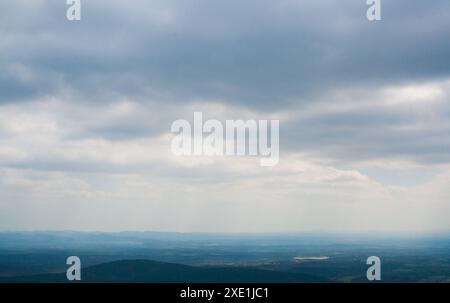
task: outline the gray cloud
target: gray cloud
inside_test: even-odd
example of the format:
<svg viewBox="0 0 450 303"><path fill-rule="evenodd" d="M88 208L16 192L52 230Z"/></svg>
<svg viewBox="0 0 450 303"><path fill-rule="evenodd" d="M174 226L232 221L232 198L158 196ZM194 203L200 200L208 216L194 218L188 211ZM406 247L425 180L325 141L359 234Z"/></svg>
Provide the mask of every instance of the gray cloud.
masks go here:
<svg viewBox="0 0 450 303"><path fill-rule="evenodd" d="M360 0L324 1L270 0L180 0L152 1L94 0L82 1L82 22L69 22L65 19L66 1L54 0L0 1L0 191L0 228L60 228L103 229L246 230L271 230L327 229L343 226L347 229L380 228L377 220L366 222L365 213L377 214L388 223L384 228L448 228L448 165L450 161L450 4L447 0L425 1L383 1L383 22L370 23L365 19L366 3ZM193 111L202 111L208 119L258 119L279 118L281 122L281 162L274 170L262 170L250 159L173 158L170 153L170 124L177 119L192 119ZM76 203L80 210L69 223L64 216ZM215 212L226 215L220 225L212 227ZM98 214L105 211L115 220L106 221ZM407 214L401 223L395 214L406 210ZM12 201L31 208L20 212ZM410 186L410 190L392 188L392 184ZM56 215L49 222L48 208ZM261 218L250 219L257 209ZM430 214L418 224L423 215L428 209ZM240 219L232 221L237 212ZM122 220L125 215L134 220Z"/></svg>
<svg viewBox="0 0 450 303"><path fill-rule="evenodd" d="M129 2L96 0L83 3L83 20L79 23L69 23L64 18L64 6L61 1L39 2L31 14L26 1L2 5L2 36L7 37L0 49L3 59L25 65L41 77L47 78L49 83L31 83L23 89L13 87L9 94L2 94L3 101L28 98L30 94L58 94L59 87L54 85L55 77L89 100L104 100L116 95L136 96L143 99L156 98L181 102L195 98L211 98L252 107L272 109L301 102L332 88L363 85L376 86L449 76L450 30L450 4L443 0L430 3L402 1L388 1L383 4L383 21L376 24L368 22L365 18L366 4L362 1L285 1L185 1L137 1ZM1 86L8 85L9 78L1 80Z"/></svg>

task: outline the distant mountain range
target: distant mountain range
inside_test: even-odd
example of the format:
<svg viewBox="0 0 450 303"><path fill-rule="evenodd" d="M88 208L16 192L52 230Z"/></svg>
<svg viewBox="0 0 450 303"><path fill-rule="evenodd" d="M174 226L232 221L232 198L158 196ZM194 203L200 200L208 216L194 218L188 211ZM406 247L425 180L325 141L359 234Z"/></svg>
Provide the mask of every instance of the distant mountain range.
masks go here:
<svg viewBox="0 0 450 303"><path fill-rule="evenodd" d="M89 283L98 283L102 282L119 283L221 283L244 283L248 282L259 283L289 283L302 282L306 283L313 282L324 282L325 279L303 274L264 270L248 267L199 267L145 260L125 260L101 264L82 269L82 282ZM43 274L30 276L16 277L10 277L4 282L45 283L52 283L50 282L63 283L68 282L65 273L57 273L53 274Z"/></svg>

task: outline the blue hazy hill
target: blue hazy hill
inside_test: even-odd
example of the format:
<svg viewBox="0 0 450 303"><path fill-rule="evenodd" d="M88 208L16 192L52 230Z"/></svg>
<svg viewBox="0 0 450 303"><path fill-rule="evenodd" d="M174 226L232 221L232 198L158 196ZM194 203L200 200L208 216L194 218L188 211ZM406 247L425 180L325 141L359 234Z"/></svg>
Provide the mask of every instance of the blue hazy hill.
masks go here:
<svg viewBox="0 0 450 303"><path fill-rule="evenodd" d="M279 272L242 267L196 267L177 264L158 262L147 260L124 260L97 265L83 269L82 272L82 282L93 283L101 282L122 283L215 283L225 282L228 283L264 282L268 283L273 282L275 283L284 282L288 283L299 282L303 283L324 281L324 279L304 274ZM20 282L45 283L52 282L61 283L68 282L65 273L57 273L55 274L47 274L10 278L6 280L9 282Z"/></svg>
<svg viewBox="0 0 450 303"><path fill-rule="evenodd" d="M152 232L128 232L110 233L96 232L50 231L48 232L0 232L0 279L7 282L33 278L33 279L65 281L66 259L70 256L79 256L82 262L84 281L102 282L117 281L126 277L132 281L179 281L183 282L190 281L234 281L238 277L250 282L264 281L323 282L365 282L367 266L366 261L369 256L378 256L382 259L383 282L450 282L450 234L323 234L319 233L263 234L166 233Z"/></svg>

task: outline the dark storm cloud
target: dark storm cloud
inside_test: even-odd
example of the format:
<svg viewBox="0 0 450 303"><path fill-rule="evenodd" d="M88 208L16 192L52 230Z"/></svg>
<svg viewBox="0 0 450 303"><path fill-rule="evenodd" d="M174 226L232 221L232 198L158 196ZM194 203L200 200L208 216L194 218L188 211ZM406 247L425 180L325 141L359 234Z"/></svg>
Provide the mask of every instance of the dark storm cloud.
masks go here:
<svg viewBox="0 0 450 303"><path fill-rule="evenodd" d="M366 1L249 1L117 1L95 0L83 2L83 20L78 23L65 21L65 1L38 1L34 11L30 13L27 0L2 5L1 32L5 39L0 49L2 67L11 62L22 64L41 77L48 79L48 83L40 83L38 88L33 82L22 88L12 86L10 91L1 95L3 102L25 99L32 94L57 94L62 87L54 85L55 78L74 89L86 99L102 101L116 95L125 95L143 99L156 98L181 102L195 98L218 99L251 107L271 109L303 101L332 88L363 85L378 86L388 83L446 77L450 72L450 3L446 1L383 1L383 22L369 23L365 17ZM0 87L6 87L12 79L1 77Z"/></svg>
<svg viewBox="0 0 450 303"><path fill-rule="evenodd" d="M336 91L364 90L365 94L360 99L348 96L352 102L365 102L373 92L382 87L437 82L450 77L450 2L446 0L426 1L382 1L382 22L366 21L366 0L331 1L259 0L230 1L190 0L145 1L99 0L82 1L82 22L69 22L65 19L66 1L47 0L25 1L1 1L0 9L0 103L7 104L50 97L69 102L100 105L128 98L140 104L150 103L152 107L125 117L80 126L79 133L65 134L65 139L100 137L109 140L123 140L156 135L169 130L171 121L191 114L181 115L178 106L194 100L213 101L266 113L290 111L323 101L323 96L328 96L332 103ZM447 93L432 117L423 117L418 110L410 110L407 105L396 109L379 106L356 108L344 112L328 113L283 122L281 132L283 149L289 151L311 152L346 160L361 160L379 157L405 157L427 162L450 162L447 121L450 113ZM62 119L73 119L73 124L82 124L84 117L73 118L71 113L61 112ZM155 104L167 106L158 110Z"/></svg>

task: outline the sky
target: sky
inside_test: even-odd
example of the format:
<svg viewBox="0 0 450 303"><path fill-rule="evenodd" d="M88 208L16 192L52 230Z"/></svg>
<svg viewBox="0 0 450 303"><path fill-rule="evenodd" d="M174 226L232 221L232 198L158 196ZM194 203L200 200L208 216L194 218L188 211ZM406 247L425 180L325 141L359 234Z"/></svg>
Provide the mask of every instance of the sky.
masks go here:
<svg viewBox="0 0 450 303"><path fill-rule="evenodd" d="M382 1L382 21L369 22L366 18L366 0L278 0L163 0L81 0L82 20L70 22L66 19L66 0L0 0L0 230L60 230L105 231L142 230L192 232L417 231L450 231L450 2L446 0L420 1ZM192 120L195 112L202 112L206 119L276 119L280 121L280 163L272 167L261 167L256 157L175 156L171 152L171 124L178 119Z"/></svg>

